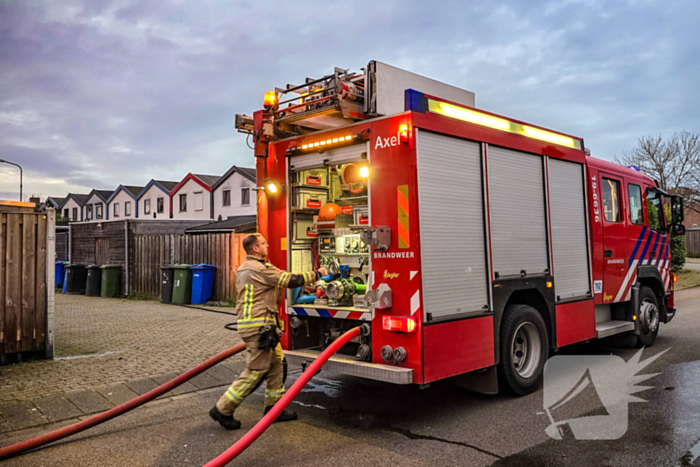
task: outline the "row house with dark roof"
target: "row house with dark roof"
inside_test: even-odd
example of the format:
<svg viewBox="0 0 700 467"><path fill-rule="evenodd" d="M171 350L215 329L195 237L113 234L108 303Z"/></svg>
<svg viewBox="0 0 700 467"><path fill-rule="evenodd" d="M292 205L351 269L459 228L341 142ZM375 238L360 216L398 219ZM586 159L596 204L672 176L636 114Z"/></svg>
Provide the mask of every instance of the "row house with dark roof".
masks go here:
<svg viewBox="0 0 700 467"><path fill-rule="evenodd" d="M229 217L252 216L256 216L256 200L254 188L256 187L256 169L238 167L234 165L212 186L213 219L218 220L228 219Z"/></svg>
<svg viewBox="0 0 700 467"><path fill-rule="evenodd" d="M101 190L93 189L88 196L83 205L83 210L84 216L83 220L87 221L100 220L108 219L107 204L107 200L109 199L113 192L112 190Z"/></svg>
<svg viewBox="0 0 700 467"><path fill-rule="evenodd" d="M109 210L108 219L137 218L139 217L137 197L145 187L139 186L120 185L112 194L107 201Z"/></svg>
<svg viewBox="0 0 700 467"><path fill-rule="evenodd" d="M88 197L88 194L81 194L69 193L64 199L62 203L57 210L63 218L73 222L79 222L84 220L83 210L83 206Z"/></svg>
<svg viewBox="0 0 700 467"><path fill-rule="evenodd" d="M170 218L170 193L178 184L178 182L157 180L153 179L148 183L137 197L139 218L146 219L166 219Z"/></svg>
<svg viewBox="0 0 700 467"><path fill-rule="evenodd" d="M48 196L40 206L40 210L43 211L47 209L52 208L58 211L60 207L63 203L65 199L64 197L56 197Z"/></svg>
<svg viewBox="0 0 700 467"><path fill-rule="evenodd" d="M212 219L214 215L211 194L213 185L219 180L220 176L196 174L189 173L170 193L172 219L201 219L205 220Z"/></svg>

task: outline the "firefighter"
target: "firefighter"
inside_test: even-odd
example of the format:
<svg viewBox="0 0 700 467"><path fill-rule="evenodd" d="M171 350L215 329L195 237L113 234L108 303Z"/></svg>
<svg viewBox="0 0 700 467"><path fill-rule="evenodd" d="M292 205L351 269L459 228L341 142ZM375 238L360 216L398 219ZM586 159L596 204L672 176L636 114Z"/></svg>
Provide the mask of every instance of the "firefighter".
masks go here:
<svg viewBox="0 0 700 467"><path fill-rule="evenodd" d="M231 430L239 428L242 423L233 416L236 409L248 395L254 391L264 380L266 384L264 408L265 415L284 394L285 390L283 382L283 352L279 343L281 332L278 326L278 303L285 288L294 288L313 283L328 273L325 268L300 274L294 274L280 270L267 261L268 243L262 235L255 233L244 238L243 247L247 255L246 260L236 273L236 284L238 292L237 314L238 318L237 322L239 334L245 343L248 356L247 368L222 396L208 414L225 428ZM288 421L297 419L297 413L285 409L275 421Z"/></svg>

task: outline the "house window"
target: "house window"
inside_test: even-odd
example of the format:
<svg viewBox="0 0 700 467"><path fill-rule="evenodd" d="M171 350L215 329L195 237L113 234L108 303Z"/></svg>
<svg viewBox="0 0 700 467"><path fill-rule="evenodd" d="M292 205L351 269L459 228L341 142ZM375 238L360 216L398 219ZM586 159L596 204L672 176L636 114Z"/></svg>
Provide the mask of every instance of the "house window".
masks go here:
<svg viewBox="0 0 700 467"><path fill-rule="evenodd" d="M72 220L74 221L78 221L78 212L77 208L73 208L72 211Z"/></svg>
<svg viewBox="0 0 700 467"><path fill-rule="evenodd" d="M222 191L223 195L223 206L229 206L231 205L231 201L230 190L224 190Z"/></svg>
<svg viewBox="0 0 700 467"><path fill-rule="evenodd" d="M157 213L163 213L164 211L164 198L157 198Z"/></svg>
<svg viewBox="0 0 700 467"><path fill-rule="evenodd" d="M91 204L86 206L86 220L92 220L93 216L93 205Z"/></svg>
<svg viewBox="0 0 700 467"><path fill-rule="evenodd" d="M179 211L182 212L186 212L187 210L187 196L186 194L183 194L179 195Z"/></svg>
<svg viewBox="0 0 700 467"><path fill-rule="evenodd" d="M127 217L131 215L131 202L125 202L125 216L127 216Z"/></svg>
<svg viewBox="0 0 700 467"><path fill-rule="evenodd" d="M242 188L241 193L241 205L246 206L250 204L250 188Z"/></svg>
<svg viewBox="0 0 700 467"><path fill-rule="evenodd" d="M195 197L195 211L202 211L203 209L203 192L196 192L194 193Z"/></svg>
<svg viewBox="0 0 700 467"><path fill-rule="evenodd" d="M113 216L115 217L119 217L119 205L118 203L114 203L113 208Z"/></svg>
<svg viewBox="0 0 700 467"><path fill-rule="evenodd" d="M103 204L101 203L99 203L95 205L95 211L96 219L102 219L103 217Z"/></svg>
<svg viewBox="0 0 700 467"><path fill-rule="evenodd" d="M145 201L144 199L144 214L150 214L151 210L150 201L150 199L146 199Z"/></svg>
<svg viewBox="0 0 700 467"><path fill-rule="evenodd" d="M629 184L628 187L629 202L630 214L630 222L633 224L640 225L644 224L641 189L639 185Z"/></svg>
<svg viewBox="0 0 700 467"><path fill-rule="evenodd" d="M70 209L66 208L63 213L63 217L67 219L68 217L69 219L69 210Z"/></svg>
<svg viewBox="0 0 700 467"><path fill-rule="evenodd" d="M621 222L620 207L620 195L619 182L614 180L603 178L602 183L603 199L604 217L607 222Z"/></svg>

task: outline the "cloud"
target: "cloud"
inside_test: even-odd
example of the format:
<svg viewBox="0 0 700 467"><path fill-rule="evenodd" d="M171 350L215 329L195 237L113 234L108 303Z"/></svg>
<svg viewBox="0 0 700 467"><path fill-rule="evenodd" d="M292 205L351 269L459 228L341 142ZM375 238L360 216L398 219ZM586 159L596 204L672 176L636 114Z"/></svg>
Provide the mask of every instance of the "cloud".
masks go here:
<svg viewBox="0 0 700 467"><path fill-rule="evenodd" d="M476 92L477 107L583 137L596 155L609 159L634 145L638 136L698 128L696 81L699 69L697 20L700 6L692 2L619 1L464 2L364 1L320 4L313 2L284 3L265 0L254 2L143 2L127 0L69 1L0 3L0 156L25 165L28 190L61 196L71 190L86 192L95 187L113 188L121 184L143 185L152 178L178 180L189 172L222 173L232 165L251 166L255 163L243 137L233 129L234 114L257 110L265 91L331 72L335 66L358 70L372 60L379 60ZM15 186L0 181L0 189L11 193ZM47 184L45 180L66 180L63 185Z"/></svg>

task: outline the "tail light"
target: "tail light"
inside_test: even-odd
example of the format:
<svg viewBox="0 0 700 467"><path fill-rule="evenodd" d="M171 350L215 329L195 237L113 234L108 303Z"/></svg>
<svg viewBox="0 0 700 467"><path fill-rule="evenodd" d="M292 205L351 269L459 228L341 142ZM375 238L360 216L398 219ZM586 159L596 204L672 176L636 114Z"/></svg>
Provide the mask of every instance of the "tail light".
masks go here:
<svg viewBox="0 0 700 467"><path fill-rule="evenodd" d="M408 134L408 125L406 124L401 124L399 127L399 135L401 143L406 144L407 144L409 139Z"/></svg>
<svg viewBox="0 0 700 467"><path fill-rule="evenodd" d="M417 326L416 322L413 318L407 317L384 316L382 320L382 326L384 330L388 331L407 332L414 332Z"/></svg>

